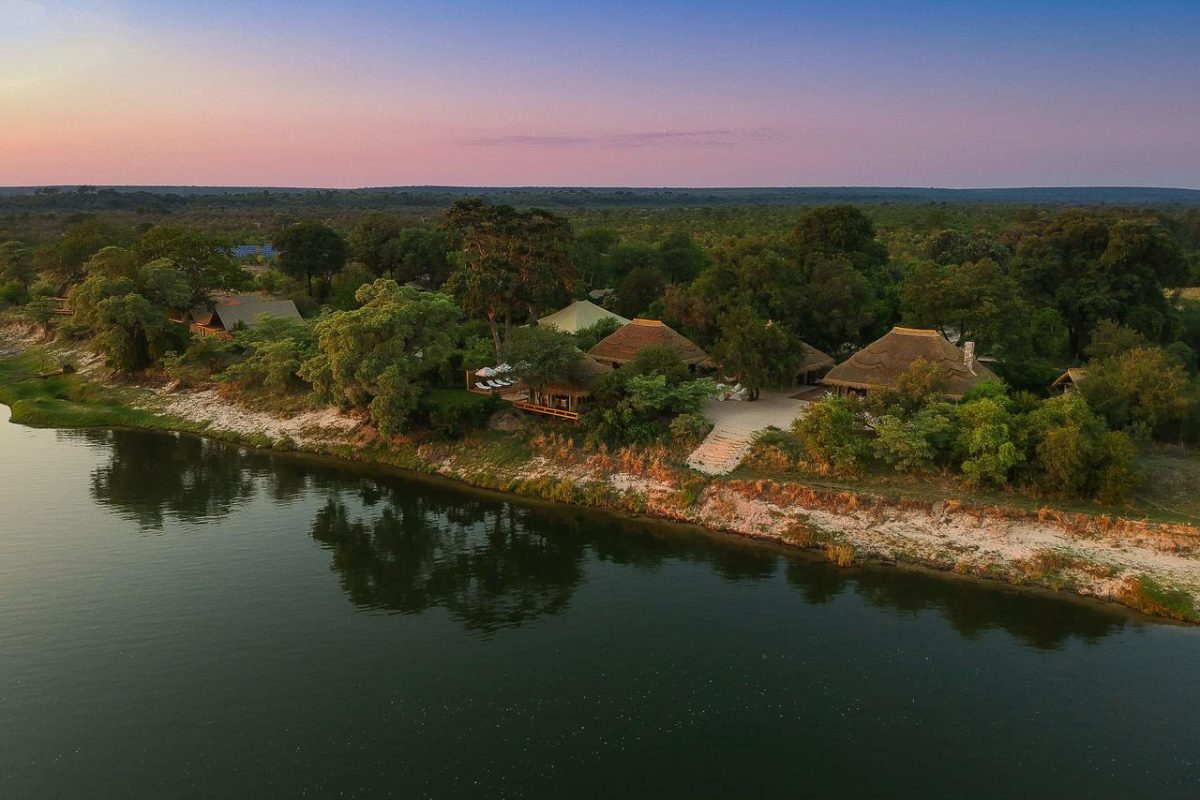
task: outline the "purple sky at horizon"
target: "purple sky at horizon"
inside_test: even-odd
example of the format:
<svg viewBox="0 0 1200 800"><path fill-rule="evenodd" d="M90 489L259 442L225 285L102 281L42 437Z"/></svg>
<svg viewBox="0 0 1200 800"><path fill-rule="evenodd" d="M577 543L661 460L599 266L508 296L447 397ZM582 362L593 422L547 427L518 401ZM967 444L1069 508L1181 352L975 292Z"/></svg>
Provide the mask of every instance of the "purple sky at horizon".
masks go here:
<svg viewBox="0 0 1200 800"><path fill-rule="evenodd" d="M1200 187L1200 2L1075 0L992 2L708 2L522 2L267 0L255 3L130 0L0 0L0 185L76 184L329 186L440 185L705 186L1007 186L1108 185Z"/></svg>

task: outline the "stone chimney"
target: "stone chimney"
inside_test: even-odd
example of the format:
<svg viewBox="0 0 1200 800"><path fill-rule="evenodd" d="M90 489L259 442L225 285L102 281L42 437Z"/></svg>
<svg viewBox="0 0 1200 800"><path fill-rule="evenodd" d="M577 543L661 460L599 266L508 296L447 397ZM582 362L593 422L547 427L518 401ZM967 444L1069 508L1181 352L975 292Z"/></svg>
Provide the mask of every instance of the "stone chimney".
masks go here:
<svg viewBox="0 0 1200 800"><path fill-rule="evenodd" d="M963 355L964 365L968 371L974 374L974 368L976 359L975 350L975 341L967 341L963 348Z"/></svg>

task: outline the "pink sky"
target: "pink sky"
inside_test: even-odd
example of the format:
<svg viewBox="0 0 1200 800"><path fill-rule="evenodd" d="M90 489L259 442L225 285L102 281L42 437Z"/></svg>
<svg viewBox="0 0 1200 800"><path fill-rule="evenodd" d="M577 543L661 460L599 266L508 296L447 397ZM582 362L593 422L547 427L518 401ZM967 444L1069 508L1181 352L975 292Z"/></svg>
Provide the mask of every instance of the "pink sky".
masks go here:
<svg viewBox="0 0 1200 800"><path fill-rule="evenodd" d="M1070 62L1061 74L1045 70L1070 47L1033 41L1025 52L962 50L928 48L899 34L875 44L816 39L806 48L801 24L795 42L764 29L761 42L749 41L750 31L734 31L725 51L719 25L639 44L576 31L577 41L557 42L544 30L529 40L473 16L447 33L424 16L380 19L349 15L285 24L238 24L214 2L211 19L126 3L0 1L0 184L159 184L351 186L431 184L488 185L876 185L961 186L1098 184L1200 186L1198 70L1174 83L1161 73L1196 60L1185 51L1148 54L1155 67L1137 71L1137 53L1114 53L1112 65Z"/></svg>

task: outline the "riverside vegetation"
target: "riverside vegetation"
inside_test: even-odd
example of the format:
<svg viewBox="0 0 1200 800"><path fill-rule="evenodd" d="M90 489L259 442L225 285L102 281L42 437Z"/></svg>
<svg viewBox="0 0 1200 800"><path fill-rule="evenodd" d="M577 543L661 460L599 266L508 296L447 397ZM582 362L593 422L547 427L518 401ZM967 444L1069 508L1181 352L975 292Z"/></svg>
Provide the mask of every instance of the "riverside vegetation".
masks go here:
<svg viewBox="0 0 1200 800"><path fill-rule="evenodd" d="M0 224L0 292L10 326L0 392L15 421L33 424L163 427L239 436L254 444L304 449L445 474L488 488L662 515L823 549L839 564L865 558L900 560L1102 596L1167 616L1194 620L1200 582L1193 567L1195 444L1200 432L1196 353L1200 346L1200 308L1185 289L1199 281L1200 212L1174 209L864 209L847 206L761 210L774 227L748 229L697 213L657 211L649 235L630 212L561 214L461 199L430 223L378 211L364 212L345 230L311 219L280 219L272 239L287 249L253 276L229 255L237 229L220 234L149 215L132 225L126 212L37 217L12 214ZM521 325L575 297L610 287L607 303L620 315L660 317L717 356L724 370L754 389L788 386L809 342L843 357L897 323L926 326L976 342L1005 383L985 383L957 404L944 400L934 371L918 361L894 388L864 401L834 397L814 404L793 430L762 434L744 466L728 479L703 479L682 467L683 456L708 429L701 411L714 385L688 371L669 351L645 350L634 363L600 378L579 427L526 419L515 433L488 430L499 401L458 389L463 371L506 360L522 364L525 379L550 384L579 374L583 351L609 331L602 326L573 336ZM266 319L222 339L198 337L171 320L219 291L252 288L292 296L306 320ZM223 406L312 422L252 430L213 423ZM1074 394L1046 398L1047 385L1064 367L1084 364L1089 378ZM85 367L80 375L46 375L63 361ZM55 296L66 296L74 316L55 315Z"/></svg>

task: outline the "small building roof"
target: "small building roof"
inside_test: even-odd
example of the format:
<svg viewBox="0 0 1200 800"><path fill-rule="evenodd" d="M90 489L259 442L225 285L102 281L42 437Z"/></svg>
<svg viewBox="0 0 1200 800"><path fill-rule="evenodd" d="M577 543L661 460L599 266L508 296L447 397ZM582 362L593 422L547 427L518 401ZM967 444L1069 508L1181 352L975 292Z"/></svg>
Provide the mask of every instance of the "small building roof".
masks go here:
<svg viewBox="0 0 1200 800"><path fill-rule="evenodd" d="M802 341L804 358L799 371L803 373L833 367L836 363L832 356Z"/></svg>
<svg viewBox="0 0 1200 800"><path fill-rule="evenodd" d="M565 333L573 334L591 326L604 319L611 318L616 320L622 325L628 324L629 320L603 308L587 300L576 300L564 308L538 320L538 325L544 327L553 327Z"/></svg>
<svg viewBox="0 0 1200 800"><path fill-rule="evenodd" d="M846 361L834 367L821 381L827 385L865 390L875 390L891 386L916 360L923 360L937 365L943 374L945 394L953 399L960 399L980 381L997 379L995 374L977 361L968 367L964 351L949 342L935 330L896 327L886 335L857 352Z"/></svg>
<svg viewBox="0 0 1200 800"><path fill-rule="evenodd" d="M1086 379L1086 370L1081 367L1069 368L1054 381L1051 386L1051 390L1064 390L1071 386L1077 387Z"/></svg>
<svg viewBox="0 0 1200 800"><path fill-rule="evenodd" d="M629 363L641 350L651 346L665 346L675 351L688 365L696 365L707 361L708 357L703 349L661 321L637 318L596 344L588 353L593 359L618 364Z"/></svg>
<svg viewBox="0 0 1200 800"><path fill-rule="evenodd" d="M193 321L201 325L219 327L225 330L231 330L240 323L247 327L254 325L259 316L265 314L296 319L302 318L292 300L272 298L257 294L233 294L214 297L212 309L202 308L194 310L191 314Z"/></svg>

